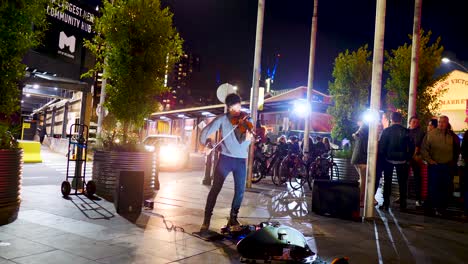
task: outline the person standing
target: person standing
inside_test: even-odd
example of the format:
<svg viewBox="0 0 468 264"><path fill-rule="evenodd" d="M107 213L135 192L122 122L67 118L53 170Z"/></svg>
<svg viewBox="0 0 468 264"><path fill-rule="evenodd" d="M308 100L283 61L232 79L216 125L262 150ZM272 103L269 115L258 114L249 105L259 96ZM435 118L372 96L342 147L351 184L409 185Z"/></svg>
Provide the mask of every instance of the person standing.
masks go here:
<svg viewBox="0 0 468 264"><path fill-rule="evenodd" d="M352 155L351 162L355 167L359 175L360 189L360 205L362 208L364 201L366 181L367 156L368 138L368 131L369 133L368 125L364 123L361 118L357 123L359 128L356 132L352 134L353 138L355 141Z"/></svg>
<svg viewBox="0 0 468 264"><path fill-rule="evenodd" d="M379 147L382 157L384 160L384 203L379 209L388 210L390 203L390 199L391 195L393 170L396 169L399 187L400 197L400 210L406 210L407 204L407 189L408 169L409 171L408 163L411 157L408 130L401 125L402 119L401 113L397 112L393 112L391 115L391 126L383 130L379 143Z"/></svg>
<svg viewBox="0 0 468 264"><path fill-rule="evenodd" d="M209 229L211 217L215 206L218 195L221 190L227 175L232 172L234 180L235 191L231 207L230 216L227 226L240 226L237 217L242 202L245 189L246 179L246 160L248 156L248 151L252 138L252 134L247 130L244 135L238 131L232 123L230 119L239 118L241 111L241 98L236 94L230 94L225 98L225 103L228 109L228 113L220 115L211 122L201 131L200 138L200 143L205 144L208 137L220 129L223 136L223 140L220 145L221 147L220 155L214 174L213 184L208 194L205 209L203 223L199 231L206 231Z"/></svg>
<svg viewBox="0 0 468 264"><path fill-rule="evenodd" d="M422 157L428 164L428 196L426 202L426 208L427 212L439 216L443 214L447 206L451 182L451 176L459 155L459 139L454 133L449 130L449 118L446 116L440 116L438 122L438 127L427 133L422 145Z"/></svg>
<svg viewBox="0 0 468 264"><path fill-rule="evenodd" d="M437 128L438 126L438 120L436 119L431 119L429 122L428 126L427 127L427 132L429 132Z"/></svg>
<svg viewBox="0 0 468 264"><path fill-rule="evenodd" d="M463 172L463 177L461 183L461 187L464 203L464 209L463 218L467 218L468 216L468 130L464 132L461 148L461 154L465 164Z"/></svg>
<svg viewBox="0 0 468 264"><path fill-rule="evenodd" d="M422 206L421 195L421 189L422 183L421 172L422 162L421 149L421 145L425 135L424 131L420 127L419 119L415 116L410 117L409 126L410 148L410 153L413 155L410 161L410 165L413 173L415 182L416 206Z"/></svg>

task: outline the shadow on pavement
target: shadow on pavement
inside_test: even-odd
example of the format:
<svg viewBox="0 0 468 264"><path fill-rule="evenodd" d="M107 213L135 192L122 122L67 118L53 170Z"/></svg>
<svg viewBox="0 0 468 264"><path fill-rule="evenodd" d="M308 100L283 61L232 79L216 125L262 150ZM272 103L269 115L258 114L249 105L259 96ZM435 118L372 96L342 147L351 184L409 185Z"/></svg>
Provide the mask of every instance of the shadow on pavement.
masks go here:
<svg viewBox="0 0 468 264"><path fill-rule="evenodd" d="M92 219L109 219L114 217L115 215L111 212L94 201L102 200L94 195L90 197L83 195L75 195L72 197L70 196L64 199L70 200L87 218Z"/></svg>

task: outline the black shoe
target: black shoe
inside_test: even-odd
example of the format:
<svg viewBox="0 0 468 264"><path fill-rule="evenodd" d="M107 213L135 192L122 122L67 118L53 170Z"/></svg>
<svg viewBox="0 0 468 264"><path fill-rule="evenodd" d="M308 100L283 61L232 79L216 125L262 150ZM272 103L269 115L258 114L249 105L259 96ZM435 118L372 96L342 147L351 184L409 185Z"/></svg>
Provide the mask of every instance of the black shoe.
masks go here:
<svg viewBox="0 0 468 264"><path fill-rule="evenodd" d="M200 228L200 232L205 232L209 230L211 217L207 217L205 216L203 223Z"/></svg>

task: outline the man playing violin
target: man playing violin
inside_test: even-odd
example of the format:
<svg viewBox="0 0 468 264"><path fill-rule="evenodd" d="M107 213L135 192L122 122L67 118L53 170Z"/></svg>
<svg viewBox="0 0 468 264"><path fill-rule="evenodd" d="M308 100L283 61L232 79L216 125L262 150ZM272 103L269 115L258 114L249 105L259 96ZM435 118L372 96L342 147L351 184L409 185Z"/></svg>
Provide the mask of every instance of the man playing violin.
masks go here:
<svg viewBox="0 0 468 264"><path fill-rule="evenodd" d="M211 217L215 206L218 195L228 174L232 172L234 179L234 183L235 191L231 207L230 217L227 225L231 227L241 226L237 219L238 213L242 202L245 189L246 179L246 160L248 156L249 147L252 137L251 131L245 123L252 124L247 121L248 116L241 112L241 98L236 94L230 94L224 99L229 113L219 115L202 130L200 136L200 143L205 144L209 136L220 129L223 139L221 143L220 156L214 172L213 184L208 194L205 208L204 221L199 231L206 231L209 229Z"/></svg>

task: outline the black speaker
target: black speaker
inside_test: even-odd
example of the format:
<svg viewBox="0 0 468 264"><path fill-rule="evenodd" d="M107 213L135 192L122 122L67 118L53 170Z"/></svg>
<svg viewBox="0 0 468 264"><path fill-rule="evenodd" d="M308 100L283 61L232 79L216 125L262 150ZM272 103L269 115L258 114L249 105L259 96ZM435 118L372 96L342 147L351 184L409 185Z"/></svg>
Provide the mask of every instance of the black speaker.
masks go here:
<svg viewBox="0 0 468 264"><path fill-rule="evenodd" d="M114 203L117 213L122 214L140 214L142 209L143 199L144 177L144 171L120 171L119 177L117 177L116 188L114 198Z"/></svg>
<svg viewBox="0 0 468 264"><path fill-rule="evenodd" d="M360 216L360 192L359 183L356 181L345 181L315 180L313 181L312 200L312 211L318 214L345 219L354 220L359 220Z"/></svg>

